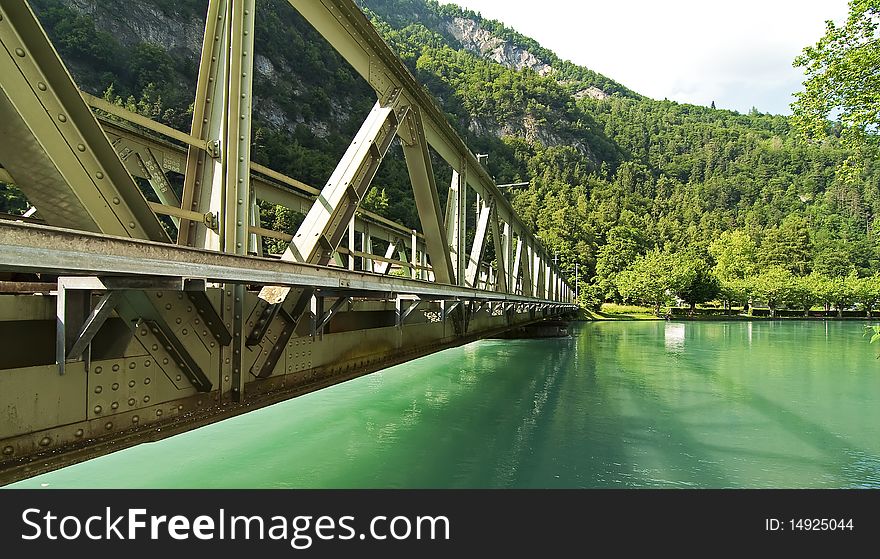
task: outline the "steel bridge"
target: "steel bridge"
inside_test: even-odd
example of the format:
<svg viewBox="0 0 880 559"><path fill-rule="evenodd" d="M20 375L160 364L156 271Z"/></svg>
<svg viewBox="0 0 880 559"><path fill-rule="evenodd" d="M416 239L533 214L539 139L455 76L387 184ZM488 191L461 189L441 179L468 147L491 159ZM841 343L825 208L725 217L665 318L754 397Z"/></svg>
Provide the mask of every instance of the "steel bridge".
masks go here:
<svg viewBox="0 0 880 559"><path fill-rule="evenodd" d="M292 0L288 1L375 90L377 101L326 183L319 189L250 161L255 0L210 0L190 132L175 130L80 91L25 0L0 0L0 180L19 187L32 206L27 216L1 216L0 235L0 485L148 440L155 440L447 348L573 311L573 290L437 106L351 0ZM421 226L415 231L358 207L395 138L402 147ZM306 216L293 234L261 226L259 201L280 205ZM445 209L440 206L433 165L450 165L453 176ZM264 252L264 237L288 245L281 255Z"/></svg>

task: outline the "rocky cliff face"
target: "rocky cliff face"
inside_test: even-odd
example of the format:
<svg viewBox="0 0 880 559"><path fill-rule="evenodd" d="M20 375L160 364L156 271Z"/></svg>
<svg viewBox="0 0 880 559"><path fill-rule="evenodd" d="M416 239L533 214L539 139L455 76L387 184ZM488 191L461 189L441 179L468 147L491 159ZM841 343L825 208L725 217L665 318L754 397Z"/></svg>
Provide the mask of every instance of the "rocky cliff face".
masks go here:
<svg viewBox="0 0 880 559"><path fill-rule="evenodd" d="M527 68L532 70L542 76L550 75L554 71L552 67L544 62L527 50L497 37L474 20L460 17L456 17L449 20L446 24L447 31L456 38L464 49L496 62L509 68L520 71Z"/></svg>
<svg viewBox="0 0 880 559"><path fill-rule="evenodd" d="M205 26L204 15L186 18L170 16L153 3L136 0L67 0L70 7L93 18L100 25L101 29L113 35L122 44L129 47L142 42L160 45L171 53L198 58L201 49Z"/></svg>
<svg viewBox="0 0 880 559"><path fill-rule="evenodd" d="M179 6L163 9L152 0L60 0L61 4L94 20L96 28L112 36L121 49L132 50L140 44L160 45L174 60L188 60L184 72L169 78L181 92L194 92L205 27L205 16L201 9L185 10ZM326 138L332 131L337 131L352 118L344 99L329 99L327 112L320 115L303 115L290 108L296 105L295 99L310 93L303 84L302 73L296 67L296 61L257 52L255 58L254 86L255 96L253 105L255 120L261 126L292 134L300 126L305 126L318 138ZM107 83L90 81L87 76L94 76L92 61L67 57L65 61L81 88L95 95L102 95Z"/></svg>
<svg viewBox="0 0 880 559"><path fill-rule="evenodd" d="M601 100L609 97L607 93L596 87L591 87L577 91L573 96L576 99L589 98Z"/></svg>
<svg viewBox="0 0 880 559"><path fill-rule="evenodd" d="M338 135L347 139L363 117L352 98L341 97L331 83L313 83L299 59L279 55L277 51L262 49L256 48L254 72L255 84L254 113L256 126L293 136L304 127L317 139L326 139ZM97 29L112 35L121 49L131 50L144 43L161 46L176 60L189 60L188 65L178 65L176 74L172 79L177 89L185 94L194 90L204 30L204 13L189 1L190 9L183 9L183 3L171 6L152 0L53 0L93 19ZM441 19L438 24L450 39L450 46L462 49L515 71L531 71L553 80L557 69L520 44L500 37L478 19L455 16ZM487 118L464 120L461 125L477 136L515 136L547 146L570 145L592 158L588 144L562 130L558 123L527 113L520 117L502 120ZM81 87L94 94L101 95L107 83L90 83L77 74L94 76L94 72L78 72L91 62L69 59L67 63ZM582 88L574 93L575 100L582 97L603 98L607 95L598 87ZM298 30L301 40L315 42ZM560 80L560 84L570 89L577 87ZM303 57L309 54L296 49L297 55ZM304 102L312 104L312 109L303 109ZM365 89L363 93L367 98L371 94Z"/></svg>

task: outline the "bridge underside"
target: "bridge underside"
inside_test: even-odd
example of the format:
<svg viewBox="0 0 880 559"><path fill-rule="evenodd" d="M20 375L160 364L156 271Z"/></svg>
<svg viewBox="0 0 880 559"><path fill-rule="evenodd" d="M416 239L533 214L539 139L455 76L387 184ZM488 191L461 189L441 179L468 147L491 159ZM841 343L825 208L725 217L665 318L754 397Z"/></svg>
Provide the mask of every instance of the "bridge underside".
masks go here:
<svg viewBox="0 0 880 559"><path fill-rule="evenodd" d="M26 216L0 216L0 485L142 442L161 438L441 350L570 312L574 308L572 291L555 264L427 94L350 0L289 1L376 91L377 101L323 188L317 188L250 161L255 0L210 0L190 132L175 130L80 91L25 1L0 0L0 181L17 186L32 206ZM411 229L360 207L383 160L396 141L405 158L421 229ZM271 230L260 223L260 204L303 216L302 223L292 230ZM452 182L443 212L432 167L451 166Z"/></svg>

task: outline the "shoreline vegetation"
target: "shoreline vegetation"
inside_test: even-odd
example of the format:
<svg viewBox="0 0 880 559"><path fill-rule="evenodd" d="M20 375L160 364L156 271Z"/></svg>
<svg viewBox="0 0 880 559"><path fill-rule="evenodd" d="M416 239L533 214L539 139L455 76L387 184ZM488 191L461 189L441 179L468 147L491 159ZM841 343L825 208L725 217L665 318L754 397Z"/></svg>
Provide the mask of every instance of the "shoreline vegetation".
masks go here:
<svg viewBox="0 0 880 559"><path fill-rule="evenodd" d="M770 320L843 321L862 321L867 322L880 320L880 316L873 314L869 316L865 310L844 310L839 317L837 310L827 310L823 308L810 309L808 316L802 310L776 309L776 316L770 316L770 308L754 307L744 311L741 307L726 309L719 307L707 307L692 309L685 307L664 307L659 315L655 315L652 308L634 305L621 305L613 303L604 303L599 310L581 308L576 320L587 321L656 320L693 321L766 321Z"/></svg>

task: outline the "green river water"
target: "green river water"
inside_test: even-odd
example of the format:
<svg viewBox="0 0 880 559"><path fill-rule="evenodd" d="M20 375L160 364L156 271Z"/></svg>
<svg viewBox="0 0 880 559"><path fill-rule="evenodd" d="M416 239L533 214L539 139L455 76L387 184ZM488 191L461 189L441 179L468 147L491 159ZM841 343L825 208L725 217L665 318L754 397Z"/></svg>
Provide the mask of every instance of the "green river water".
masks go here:
<svg viewBox="0 0 880 559"><path fill-rule="evenodd" d="M537 340L487 340L446 351L305 396L157 442L142 445L18 483L15 487L218 488L478 487L597 488L679 487L816 488L880 487L880 362L863 334L863 322L646 322L573 323L570 338Z"/></svg>

